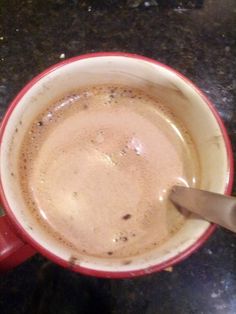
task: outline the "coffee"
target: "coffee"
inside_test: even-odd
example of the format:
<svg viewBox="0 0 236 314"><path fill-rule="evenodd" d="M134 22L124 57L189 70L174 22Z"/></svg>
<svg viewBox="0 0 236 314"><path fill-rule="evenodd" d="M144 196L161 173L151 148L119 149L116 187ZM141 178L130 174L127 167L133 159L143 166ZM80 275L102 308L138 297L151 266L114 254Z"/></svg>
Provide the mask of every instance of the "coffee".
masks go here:
<svg viewBox="0 0 236 314"><path fill-rule="evenodd" d="M104 85L100 86L90 86L72 93L48 106L33 122L26 134L21 147L19 159L19 173L23 195L30 211L47 232L79 254L85 254L100 257L128 257L143 253L165 242L182 227L186 219L167 199L169 189L175 184L194 185L198 183L199 170L197 156L192 140L186 130L170 111L157 100L149 96L143 91L125 86Z"/></svg>

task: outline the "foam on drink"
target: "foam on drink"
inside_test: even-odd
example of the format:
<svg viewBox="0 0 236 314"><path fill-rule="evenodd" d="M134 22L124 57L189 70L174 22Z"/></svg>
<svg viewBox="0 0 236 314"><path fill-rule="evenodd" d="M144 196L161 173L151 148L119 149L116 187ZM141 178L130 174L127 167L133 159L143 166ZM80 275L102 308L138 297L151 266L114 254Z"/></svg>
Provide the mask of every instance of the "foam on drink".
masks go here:
<svg viewBox="0 0 236 314"><path fill-rule="evenodd" d="M130 257L150 250L164 242L180 229L186 218L167 199L169 189L175 184L193 185L193 181L197 181L199 170L197 156L192 141L185 128L176 119L173 114L155 99L149 96L142 91L124 86L102 85L104 86L91 86L77 91L51 104L35 120L26 134L20 151L19 168L23 195L31 212L48 233L81 254L96 256Z"/></svg>

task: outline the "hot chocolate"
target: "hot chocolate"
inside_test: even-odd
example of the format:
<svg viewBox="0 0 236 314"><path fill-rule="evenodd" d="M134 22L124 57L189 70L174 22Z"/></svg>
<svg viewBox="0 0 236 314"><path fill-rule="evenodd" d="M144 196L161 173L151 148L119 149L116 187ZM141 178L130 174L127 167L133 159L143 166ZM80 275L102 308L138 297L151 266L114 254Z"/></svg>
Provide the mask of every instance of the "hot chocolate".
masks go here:
<svg viewBox="0 0 236 314"><path fill-rule="evenodd" d="M50 105L33 122L26 134L20 151L19 172L23 195L30 211L48 232L66 245L73 247L78 253L101 257L125 257L137 255L163 243L182 227L186 219L167 199L169 189L175 184L193 185L197 184L199 170L197 156L193 143L184 126L179 123L172 113L156 99L152 98L142 91L127 86L103 85L101 86L90 86L72 93Z"/></svg>

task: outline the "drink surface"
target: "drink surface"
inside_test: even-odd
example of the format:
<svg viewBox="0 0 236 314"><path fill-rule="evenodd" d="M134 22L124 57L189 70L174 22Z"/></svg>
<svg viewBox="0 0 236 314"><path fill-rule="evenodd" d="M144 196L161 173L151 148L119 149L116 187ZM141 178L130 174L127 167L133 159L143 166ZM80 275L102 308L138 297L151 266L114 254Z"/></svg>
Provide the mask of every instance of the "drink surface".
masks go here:
<svg viewBox="0 0 236 314"><path fill-rule="evenodd" d="M32 124L23 141L19 157L19 172L23 195L30 211L47 232L66 245L72 247L77 253L101 257L126 257L144 253L165 242L182 227L186 219L168 200L168 190L175 184L194 186L198 179L199 173L197 155L192 141L186 130L166 108L156 99L150 97L142 91L124 86L102 85L87 87L70 94L47 107Z"/></svg>

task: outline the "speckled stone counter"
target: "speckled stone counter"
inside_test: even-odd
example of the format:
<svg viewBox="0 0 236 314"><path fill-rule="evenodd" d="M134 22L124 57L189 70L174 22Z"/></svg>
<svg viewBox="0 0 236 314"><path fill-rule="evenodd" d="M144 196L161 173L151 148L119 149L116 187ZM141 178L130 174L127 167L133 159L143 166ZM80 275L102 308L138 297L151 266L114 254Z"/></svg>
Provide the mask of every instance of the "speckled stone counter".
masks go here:
<svg viewBox="0 0 236 314"><path fill-rule="evenodd" d="M137 53L156 59L173 67L183 73L199 86L214 103L225 123L232 141L234 153L236 153L236 0L176 1L80 1L73 0L27 1L1 0L0 5L0 115L2 116L14 95L35 75L47 67L63 59L84 53L99 51L121 51ZM0 276L0 314L76 314L80 313L145 314L236 314L236 235L219 228L203 247L186 260L166 271L134 279L116 280L106 280L88 277L65 270L37 255L12 271Z"/></svg>

